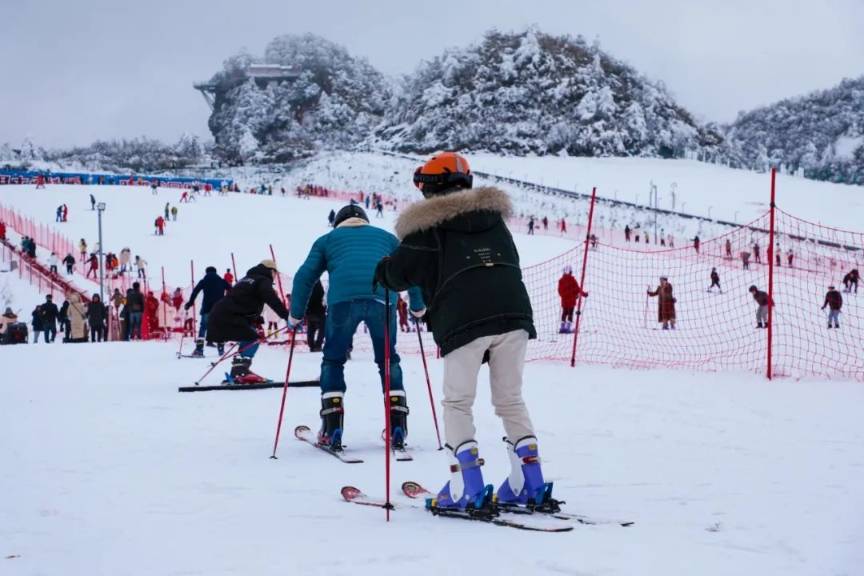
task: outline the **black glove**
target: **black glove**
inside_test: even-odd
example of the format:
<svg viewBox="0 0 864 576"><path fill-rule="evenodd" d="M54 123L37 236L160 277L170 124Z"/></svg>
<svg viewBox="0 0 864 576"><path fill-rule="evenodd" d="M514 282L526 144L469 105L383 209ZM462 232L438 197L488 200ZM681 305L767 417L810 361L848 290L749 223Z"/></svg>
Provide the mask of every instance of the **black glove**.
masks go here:
<svg viewBox="0 0 864 576"><path fill-rule="evenodd" d="M372 284L373 291L376 291L379 285L379 284L387 287L386 278L386 268L390 260L390 256L386 256L380 260L376 266L376 267L373 279L373 286Z"/></svg>
<svg viewBox="0 0 864 576"><path fill-rule="evenodd" d="M187 302L184 306L184 310L188 311L193 306L193 302Z"/></svg>

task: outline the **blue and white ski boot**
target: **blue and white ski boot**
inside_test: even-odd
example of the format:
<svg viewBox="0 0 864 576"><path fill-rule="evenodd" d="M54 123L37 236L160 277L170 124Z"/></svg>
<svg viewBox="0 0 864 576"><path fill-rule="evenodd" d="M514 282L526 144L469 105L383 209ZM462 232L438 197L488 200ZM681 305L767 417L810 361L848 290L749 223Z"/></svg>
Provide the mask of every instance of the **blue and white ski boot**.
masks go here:
<svg viewBox="0 0 864 576"><path fill-rule="evenodd" d="M447 482L436 497L427 501L427 508L434 510L439 509L485 511L494 512L493 486L484 484L481 467L485 463L479 456L477 442L472 439L461 444L454 450L448 445L449 454L451 461L451 480Z"/></svg>
<svg viewBox="0 0 864 576"><path fill-rule="evenodd" d="M395 450L404 450L407 436L407 417L409 413L405 391L403 390L390 390L390 417L391 439L391 448Z"/></svg>
<svg viewBox="0 0 864 576"><path fill-rule="evenodd" d="M511 473L498 489L497 496L498 503L502 508L517 507L546 512L559 512L561 502L552 499L552 483L546 483L543 476L536 436L528 436L518 440L515 444L504 438L511 463Z"/></svg>

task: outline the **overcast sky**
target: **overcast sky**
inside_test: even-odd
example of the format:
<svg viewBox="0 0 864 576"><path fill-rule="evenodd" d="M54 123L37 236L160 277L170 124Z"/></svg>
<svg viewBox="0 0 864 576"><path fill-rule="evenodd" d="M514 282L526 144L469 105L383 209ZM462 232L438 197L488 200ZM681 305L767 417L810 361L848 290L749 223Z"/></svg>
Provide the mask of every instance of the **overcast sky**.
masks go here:
<svg viewBox="0 0 864 576"><path fill-rule="evenodd" d="M444 49L476 42L487 29L518 30L532 24L549 33L581 34L650 77L662 81L680 102L702 120L731 121L739 111L836 84L843 78L864 75L864 0L465 0L453 3L412 0L324 0L301 2L293 0L142 0L0 0L3 25L0 40L0 142L20 143L26 137L46 147L88 143L96 139L144 135L172 141L185 131L208 138L208 107L192 86L193 81L208 79L230 55L243 48L259 56L270 39L280 34L314 32L343 45L353 54L366 58L383 73L395 75L412 71L420 60L434 57Z"/></svg>

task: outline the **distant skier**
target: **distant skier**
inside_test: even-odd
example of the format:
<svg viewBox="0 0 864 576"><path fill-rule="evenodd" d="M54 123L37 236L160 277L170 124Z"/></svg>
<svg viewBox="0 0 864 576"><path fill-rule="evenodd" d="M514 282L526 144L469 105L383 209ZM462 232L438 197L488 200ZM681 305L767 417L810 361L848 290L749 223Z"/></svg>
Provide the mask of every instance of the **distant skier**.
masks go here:
<svg viewBox="0 0 864 576"><path fill-rule="evenodd" d="M625 241L629 243L631 240L631 229L628 224L626 224L624 229Z"/></svg>
<svg viewBox="0 0 864 576"><path fill-rule="evenodd" d="M528 226L528 235L534 235L535 227L535 221L533 216L532 215L529 219Z"/></svg>
<svg viewBox="0 0 864 576"><path fill-rule="evenodd" d="M400 331L405 332L411 332L408 315L409 316L408 306L407 302L403 299L401 294L399 294L397 302L397 310L398 314Z"/></svg>
<svg viewBox="0 0 864 576"><path fill-rule="evenodd" d="M164 209L164 220L169 220L170 216L170 203L166 202Z"/></svg>
<svg viewBox="0 0 864 576"><path fill-rule="evenodd" d="M331 210L328 216L328 222L331 229L334 225L334 223L336 215L335 210L331 209Z"/></svg>
<svg viewBox="0 0 864 576"><path fill-rule="evenodd" d="M788 249L787 252L787 263L790 268L793 267L794 255L792 249Z"/></svg>
<svg viewBox="0 0 864 576"><path fill-rule="evenodd" d="M44 337L46 343L51 343L55 340L57 332L57 323L59 316L59 309L53 301L53 298L51 294L45 296L45 302L39 306L40 314L40 320Z"/></svg>
<svg viewBox="0 0 864 576"><path fill-rule="evenodd" d="M164 236L164 229L166 220L160 215L155 221L154 223L156 230L156 234L160 236Z"/></svg>
<svg viewBox="0 0 864 576"><path fill-rule="evenodd" d="M226 273L222 276L225 281L229 286L233 286L234 282L234 276L231 271L231 269L226 269Z"/></svg>
<svg viewBox="0 0 864 576"><path fill-rule="evenodd" d="M91 206L91 211L95 211L96 207L96 200L93 194L91 194L89 195Z"/></svg>
<svg viewBox="0 0 864 576"><path fill-rule="evenodd" d="M67 275L72 275L74 271L74 268L76 261L73 255L69 252L62 261L66 268Z"/></svg>
<svg viewBox="0 0 864 576"><path fill-rule="evenodd" d="M281 318L287 320L289 316L288 311L273 288L273 277L277 272L275 263L271 260L267 259L248 270L244 278L238 281L228 294L214 305L208 318L208 337L217 344L236 340L238 347L238 355L233 358L230 374L230 382L241 385L265 382L267 380L249 370L259 346L259 336L256 326L266 304Z"/></svg>
<svg viewBox="0 0 864 576"><path fill-rule="evenodd" d="M854 293L858 293L858 287L860 276L858 269L853 269L843 277L844 292L848 293L852 292L854 287Z"/></svg>
<svg viewBox="0 0 864 576"><path fill-rule="evenodd" d="M80 261L84 263L87 259L87 255L88 247L86 241L82 238L79 243Z"/></svg>
<svg viewBox="0 0 864 576"><path fill-rule="evenodd" d="M548 223L549 223L548 219L544 214L544 217L542 219L543 230L546 231L548 230Z"/></svg>
<svg viewBox="0 0 864 576"><path fill-rule="evenodd" d="M472 411L480 366L488 360L492 401L503 422L512 472L497 491L497 504L522 504L548 508L558 506L551 496L551 485L544 482L536 435L521 393L525 354L529 339L536 338L531 303L522 278L518 254L505 220L512 215L512 204L507 194L496 188L471 189L473 177L465 157L446 151L435 156L416 172L413 180L426 198L404 209L395 226L402 242L393 254L379 264L375 277L393 290L403 290L410 286L422 286L425 301L430 302L429 325L444 357L444 419L451 477L438 494L434 504L440 508L486 508L493 505L484 483Z"/></svg>
<svg viewBox="0 0 864 576"><path fill-rule="evenodd" d="M231 285L223 278L219 276L215 267L209 265L205 271L205 275L195 286L185 307L187 311L192 308L199 293L204 293L200 310L198 336L196 340L196 347L191 355L203 358L204 351L205 337L207 335L208 319L213 308L231 289ZM217 344L220 357L223 353L223 342ZM208 343L213 343L213 338L208 338Z"/></svg>
<svg viewBox="0 0 864 576"><path fill-rule="evenodd" d="M752 253L754 262L758 264L761 263L761 253L759 243L758 245L758 242L753 244Z"/></svg>
<svg viewBox="0 0 864 576"><path fill-rule="evenodd" d="M662 330L676 329L676 313L675 308L676 300L673 295L673 288L667 277L661 276L659 280L660 283L655 290L648 290L646 294L650 297L658 297L658 322L662 324Z"/></svg>
<svg viewBox="0 0 864 576"><path fill-rule="evenodd" d="M708 289L708 292L713 292L713 288L717 287L720 293L722 294L722 289L720 285L720 278L718 273L716 267L712 267L711 271L710 276L711 283Z"/></svg>
<svg viewBox="0 0 864 576"><path fill-rule="evenodd" d="M697 255L700 253L700 249L701 243L700 239L698 235L696 235L693 240L693 247Z"/></svg>
<svg viewBox="0 0 864 576"><path fill-rule="evenodd" d="M175 204L175 206L172 206L170 212L172 217L172 221L177 221L178 209Z"/></svg>
<svg viewBox="0 0 864 576"><path fill-rule="evenodd" d="M89 258L89 268L86 275L86 278L90 279L92 273L94 280L99 278L98 271L99 261L95 253L92 253Z"/></svg>
<svg viewBox="0 0 864 576"><path fill-rule="evenodd" d="M48 259L49 269L49 273L56 275L58 274L58 270L59 260L56 253L52 252Z"/></svg>
<svg viewBox="0 0 864 576"><path fill-rule="evenodd" d="M828 287L824 302L821 308L823 310L827 307L829 308L828 321L828 329L832 328L839 329L839 315L840 315L843 303L843 299L841 293L836 290L835 286L832 285Z"/></svg>
<svg viewBox="0 0 864 576"><path fill-rule="evenodd" d="M383 218L383 210L384 206L383 202L379 197L376 207L376 217L379 218Z"/></svg>
<svg viewBox="0 0 864 576"><path fill-rule="evenodd" d="M768 318L769 306L775 305L766 292L758 290L758 288L754 285L750 285L749 290L758 306L756 314L757 324L757 328L768 328Z"/></svg>
<svg viewBox="0 0 864 576"><path fill-rule="evenodd" d="M746 251L742 251L740 254L741 262L742 260L742 265L744 270L749 270L750 258L750 252Z"/></svg>
<svg viewBox="0 0 864 576"><path fill-rule="evenodd" d="M733 258L732 253L732 245L731 241L728 237L725 242L725 255L727 259L731 259Z"/></svg>
<svg viewBox="0 0 864 576"><path fill-rule="evenodd" d="M572 267L568 265L564 267L562 275L558 282L558 292L561 302L562 313L561 316L561 324L559 329L559 333L571 333L573 328L573 318L574 312L579 296L587 297L588 293L582 290L572 273Z"/></svg>
<svg viewBox="0 0 864 576"><path fill-rule="evenodd" d="M358 205L349 204L338 211L332 230L315 241L307 257L295 275L292 292L290 327L298 326L305 313L315 284L324 272L328 272L327 318L320 378L322 407L321 412L322 422L318 437L319 443L337 451L342 449L345 383L344 367L352 340L359 324L363 322L368 328L383 389L385 372L384 353L385 302L383 289L373 285L376 264L398 246L398 239L387 231L370 225L365 211ZM391 314L389 325L390 345L390 377L391 429L393 448L402 448L406 437L408 411L399 356L396 351L396 314ZM410 293L412 311L422 314L424 306L419 289L413 288ZM390 304L395 308L397 293L390 293Z"/></svg>
<svg viewBox="0 0 864 576"><path fill-rule="evenodd" d="M566 235L567 233L567 224L566 219L562 217L562 218L560 222L560 230L562 235Z"/></svg>

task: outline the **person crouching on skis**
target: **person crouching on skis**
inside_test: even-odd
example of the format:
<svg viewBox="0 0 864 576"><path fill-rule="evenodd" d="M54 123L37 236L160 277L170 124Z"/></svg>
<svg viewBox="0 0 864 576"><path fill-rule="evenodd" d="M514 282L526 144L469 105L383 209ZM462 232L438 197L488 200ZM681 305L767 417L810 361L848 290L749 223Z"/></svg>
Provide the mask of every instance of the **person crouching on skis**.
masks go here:
<svg viewBox="0 0 864 576"><path fill-rule="evenodd" d="M414 173L414 182L426 199L407 207L399 217L395 227L402 244L388 257L381 261L376 270L376 279L395 292L419 285L428 308L429 325L444 357L444 424L452 477L433 500L433 507L463 509L469 508L494 509L493 487L484 484L472 411L480 366L488 361L492 401L506 431L506 446L513 470L497 491L497 505L554 505L550 486L544 482L535 433L522 393L522 376L528 340L536 337L531 304L522 277L517 249L505 221L513 212L511 201L503 191L492 187L472 189L473 178L467 160L457 153L446 152L436 155Z"/></svg>
<svg viewBox="0 0 864 576"><path fill-rule="evenodd" d="M228 341L237 341L239 354L233 358L229 382L237 384L253 384L267 382L264 378L250 371L252 361L258 348L258 334L255 325L266 303L280 318L287 320L290 314L273 288L273 274L277 272L275 263L271 260L267 259L247 271L246 276L237 283L226 296L216 302L210 312L207 322L207 338L218 344Z"/></svg>
<svg viewBox="0 0 864 576"><path fill-rule="evenodd" d="M574 310L579 296L587 297L588 293L582 290L572 273L572 267L568 265L564 267L562 276L559 280L558 285L558 293L561 300L562 313L559 333L572 333L572 327Z"/></svg>
<svg viewBox="0 0 864 576"><path fill-rule="evenodd" d="M377 262L398 246L398 239L389 232L370 225L365 211L358 204L349 204L338 211L332 230L315 241L306 259L294 277L289 328L300 325L315 285L324 271L328 272L327 315L320 379L322 398L322 426L318 436L318 443L334 451L342 450L345 384L344 369L355 332L362 321L366 324L373 346L375 362L378 366L383 389L385 369L384 356L385 297L383 288L372 286ZM390 346L390 400L391 442L394 449L402 449L407 435L407 419L408 411L399 356L396 352L396 315L392 313L389 324ZM411 309L421 317L426 311L418 288L413 288L409 293ZM390 293L390 303L395 311L397 292Z"/></svg>

